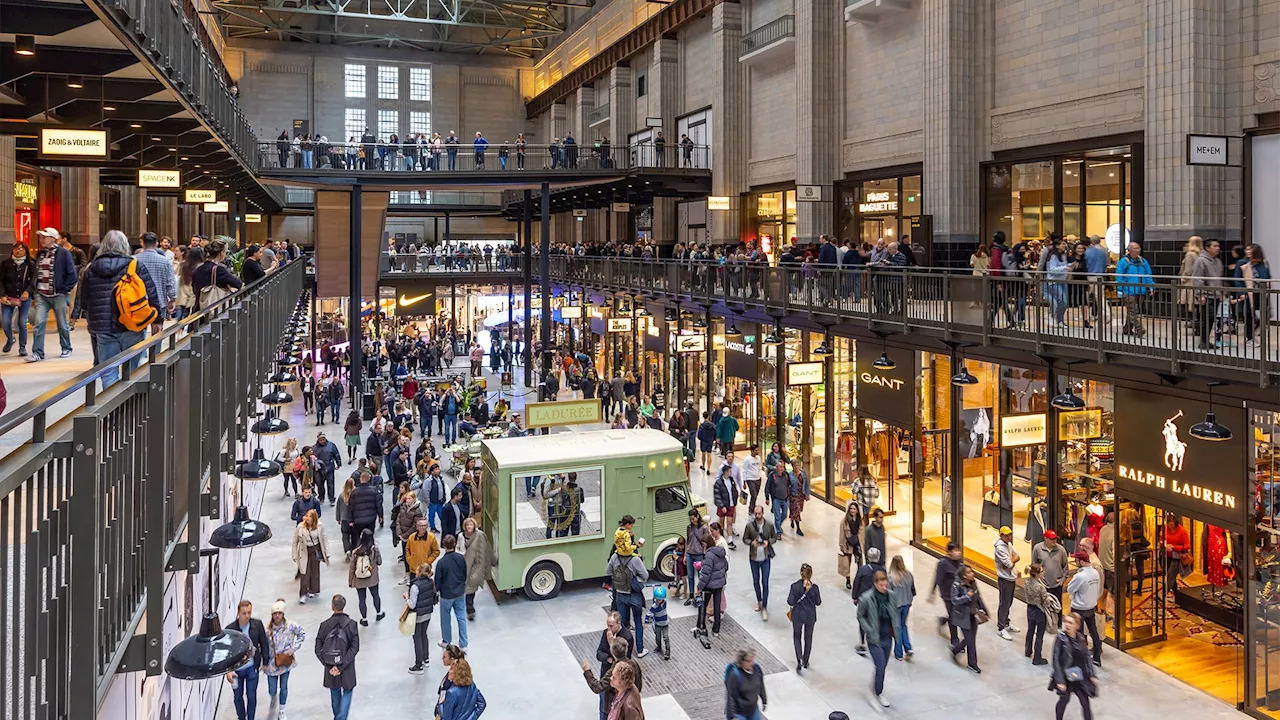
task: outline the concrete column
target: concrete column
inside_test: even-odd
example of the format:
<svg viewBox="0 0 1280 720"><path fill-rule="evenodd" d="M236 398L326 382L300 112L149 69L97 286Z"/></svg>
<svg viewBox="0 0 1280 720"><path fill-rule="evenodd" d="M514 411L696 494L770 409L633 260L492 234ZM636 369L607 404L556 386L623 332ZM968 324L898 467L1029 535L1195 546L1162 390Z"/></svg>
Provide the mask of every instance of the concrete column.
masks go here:
<svg viewBox="0 0 1280 720"><path fill-rule="evenodd" d="M608 221L612 225L611 235L614 241L624 241L629 242L635 239L628 231L628 223L629 213L613 212L611 208L605 210L608 215Z"/></svg>
<svg viewBox="0 0 1280 720"><path fill-rule="evenodd" d="M15 240L15 216L16 206L14 194L9 188L13 188L16 181L16 157L15 153L16 137L11 135L2 135L0 139L0 246L7 246L13 244ZM7 249L3 256L8 257Z"/></svg>
<svg viewBox="0 0 1280 720"><path fill-rule="evenodd" d="M157 212L155 217L149 218L148 229L162 237L168 236L176 243L180 241L179 231L178 208L178 197L156 197Z"/></svg>
<svg viewBox="0 0 1280 720"><path fill-rule="evenodd" d="M819 235L833 233L834 215L831 204L834 183L838 178L842 124L840 114L842 100L840 76L843 63L840 39L844 32L842 4L833 2L801 2L796 4L796 122L796 182L800 185L822 185L825 202L801 202L797 204L797 235L801 243L817 242Z"/></svg>
<svg viewBox="0 0 1280 720"><path fill-rule="evenodd" d="M653 205L653 239L661 245L674 245L678 236L678 225L677 198L655 197Z"/></svg>
<svg viewBox="0 0 1280 720"><path fill-rule="evenodd" d="M582 153L581 146L590 136L590 117L596 106L596 92L593 86L583 86L576 91L576 111L573 125L570 131L575 140L580 146L579 152Z"/></svg>
<svg viewBox="0 0 1280 720"><path fill-rule="evenodd" d="M100 179L98 168L73 167L50 168L61 173L62 193L61 205L62 221L61 233L74 244L86 248L99 241L101 233L99 225Z"/></svg>
<svg viewBox="0 0 1280 720"><path fill-rule="evenodd" d="M547 144L556 139L562 139L569 130L567 106L563 103L556 103L551 106L550 111L546 114L547 130L545 134Z"/></svg>
<svg viewBox="0 0 1280 720"><path fill-rule="evenodd" d="M678 64L679 52L679 40L672 38L661 38L654 43L649 73L649 116L662 118L663 124L661 130L670 147L668 163L673 161L674 156L678 151L676 144L678 141L676 115L681 98L681 77Z"/></svg>
<svg viewBox="0 0 1280 720"><path fill-rule="evenodd" d="M116 228L107 228L121 230L133 244L138 244L140 235L147 230L147 190L134 186L108 186L119 192L120 202L120 226Z"/></svg>
<svg viewBox="0 0 1280 720"><path fill-rule="evenodd" d="M976 242L979 230L979 197L977 175L979 156L978 108L980 84L977 9L976 4L943 0L924 0L925 35L924 130L924 210L934 218L934 263L942 265L957 265L967 258Z"/></svg>
<svg viewBox="0 0 1280 720"><path fill-rule="evenodd" d="M608 76L610 115L609 135L612 146L612 156L617 163L619 157L627 152L626 148L628 135L636 130L635 105L632 67L619 65L612 68Z"/></svg>
<svg viewBox="0 0 1280 720"><path fill-rule="evenodd" d="M1214 0L1146 0L1145 161L1145 228L1143 240L1153 265L1177 268L1180 249L1189 236L1239 240L1239 228L1226 231L1226 187L1229 174L1239 170L1186 165L1186 134L1225 134L1226 76L1222 5Z"/></svg>
<svg viewBox="0 0 1280 720"><path fill-rule="evenodd" d="M719 3L712 10L713 66L709 69L718 82L713 99L712 128L712 195L730 197L730 210L710 212L710 237L713 242L725 243L738 242L741 238L741 201L739 194L747 190L747 162L749 150L747 121L749 109L746 105L746 69L738 59L743 28L742 7L737 3Z"/></svg>

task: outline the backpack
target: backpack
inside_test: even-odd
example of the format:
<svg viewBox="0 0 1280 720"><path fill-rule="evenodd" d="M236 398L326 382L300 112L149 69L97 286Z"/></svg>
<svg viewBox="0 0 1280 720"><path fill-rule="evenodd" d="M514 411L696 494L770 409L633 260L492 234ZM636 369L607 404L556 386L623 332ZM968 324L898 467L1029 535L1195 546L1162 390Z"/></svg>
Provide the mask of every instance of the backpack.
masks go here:
<svg viewBox="0 0 1280 720"><path fill-rule="evenodd" d="M158 319L159 313L151 304L147 296L145 284L137 272L137 259L132 259L124 273L116 283L113 292L113 297L117 311L119 323L130 331L139 332L144 330Z"/></svg>
<svg viewBox="0 0 1280 720"><path fill-rule="evenodd" d="M323 664L333 666L341 665L344 657L349 648L349 641L345 626L341 624L335 624L324 638L321 646L320 657Z"/></svg>
<svg viewBox="0 0 1280 720"><path fill-rule="evenodd" d="M993 276L1003 276L1003 256L1006 251L999 246L992 246L989 257L989 274Z"/></svg>
<svg viewBox="0 0 1280 720"><path fill-rule="evenodd" d="M613 569L611 573L612 586L615 588L631 588L634 573L629 568L629 558L624 561L619 562Z"/></svg>
<svg viewBox="0 0 1280 720"><path fill-rule="evenodd" d="M369 555L357 555L354 571L355 578L360 579L368 579L372 577L373 571L373 565Z"/></svg>

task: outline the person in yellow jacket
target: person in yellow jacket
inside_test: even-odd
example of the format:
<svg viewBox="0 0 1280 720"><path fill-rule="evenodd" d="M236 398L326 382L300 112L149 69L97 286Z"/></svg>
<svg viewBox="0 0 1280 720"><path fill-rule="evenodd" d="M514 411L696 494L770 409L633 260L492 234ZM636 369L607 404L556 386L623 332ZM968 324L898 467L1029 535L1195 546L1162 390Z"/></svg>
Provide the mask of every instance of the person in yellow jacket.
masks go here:
<svg viewBox="0 0 1280 720"><path fill-rule="evenodd" d="M405 539L404 544L405 559L409 568L416 568L423 564L433 565L441 553L439 544L436 538L429 530L426 518L419 517L416 522L416 530ZM407 577L401 584L405 584L411 579Z"/></svg>

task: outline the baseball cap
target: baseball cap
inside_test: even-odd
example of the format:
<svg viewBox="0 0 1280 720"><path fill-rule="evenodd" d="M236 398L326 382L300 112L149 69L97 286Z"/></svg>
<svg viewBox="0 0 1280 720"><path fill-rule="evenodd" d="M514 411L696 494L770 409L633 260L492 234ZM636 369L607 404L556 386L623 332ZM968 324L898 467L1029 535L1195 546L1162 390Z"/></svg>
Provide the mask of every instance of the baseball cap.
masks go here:
<svg viewBox="0 0 1280 720"><path fill-rule="evenodd" d="M59 239L60 235L59 231L51 227L47 227L40 230L35 233L39 236L49 237L55 239Z"/></svg>
<svg viewBox="0 0 1280 720"><path fill-rule="evenodd" d="M1090 560L1088 552L1083 550L1078 550L1073 556L1076 560L1082 564L1089 564Z"/></svg>
<svg viewBox="0 0 1280 720"><path fill-rule="evenodd" d="M1013 531L1009 526L1002 526L999 530L999 534L1003 536L1004 535L1011 535Z"/></svg>
<svg viewBox="0 0 1280 720"><path fill-rule="evenodd" d="M1049 529L1044 532L1044 537L1048 539L1057 539L1057 534L1053 529Z"/></svg>

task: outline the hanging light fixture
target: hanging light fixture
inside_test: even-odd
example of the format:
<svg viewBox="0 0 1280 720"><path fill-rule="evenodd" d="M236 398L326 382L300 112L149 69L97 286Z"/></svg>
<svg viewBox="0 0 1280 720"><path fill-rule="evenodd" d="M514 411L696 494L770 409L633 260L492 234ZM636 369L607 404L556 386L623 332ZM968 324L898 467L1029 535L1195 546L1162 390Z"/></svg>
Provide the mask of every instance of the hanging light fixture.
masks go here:
<svg viewBox="0 0 1280 720"><path fill-rule="evenodd" d="M170 652L165 663L164 670L171 677L182 680L202 680L220 677L242 666L251 660L255 651L254 645L248 636L236 630L223 630L219 616L212 610L212 593L210 590L206 604L206 614L202 617L198 633L177 643ZM201 551L210 553L210 577L212 577L212 555L217 551Z"/></svg>
<svg viewBox="0 0 1280 720"><path fill-rule="evenodd" d="M268 377L267 382L274 384L285 384L295 382L298 380L297 376L287 370L282 368Z"/></svg>
<svg viewBox="0 0 1280 720"><path fill-rule="evenodd" d="M693 317L694 313L688 309L681 309L679 314L681 318L688 318Z"/></svg>
<svg viewBox="0 0 1280 720"><path fill-rule="evenodd" d="M978 384L979 380L969 372L966 365L962 362L959 372L953 375L951 379L952 385L959 386L965 386Z"/></svg>
<svg viewBox="0 0 1280 720"><path fill-rule="evenodd" d="M281 386L277 385L274 391L265 395L261 400L263 404L272 407L276 407L286 405L294 401L293 396L282 388Z"/></svg>
<svg viewBox="0 0 1280 720"><path fill-rule="evenodd" d="M780 328L776 328L772 330L762 338L762 344L770 346L778 346L785 343L785 338Z"/></svg>
<svg viewBox="0 0 1280 720"><path fill-rule="evenodd" d="M32 35L15 35L15 54L22 56L35 56L35 37Z"/></svg>
<svg viewBox="0 0 1280 720"><path fill-rule="evenodd" d="M296 367L302 365L302 360L294 355L289 355L279 360L278 364L283 367Z"/></svg>
<svg viewBox="0 0 1280 720"><path fill-rule="evenodd" d="M896 363L888 356L886 352L882 352L880 356L872 364L873 367L882 370L891 370L896 368Z"/></svg>
<svg viewBox="0 0 1280 720"><path fill-rule="evenodd" d="M240 549L253 547L264 543L272 538L272 531L266 524L256 520L250 519L247 507L242 504L237 507L233 520L218 527L210 535L209 544L219 548L228 549Z"/></svg>
<svg viewBox="0 0 1280 720"><path fill-rule="evenodd" d="M641 317L649 317L652 313L648 310L646 306L640 305L636 311L636 316Z"/></svg>
<svg viewBox="0 0 1280 720"><path fill-rule="evenodd" d="M810 351L810 355L813 356L823 358L833 355L834 353L826 337L825 336L818 346Z"/></svg>
<svg viewBox="0 0 1280 720"><path fill-rule="evenodd" d="M290 426L288 422L276 416L274 409L268 409L263 418L255 422L251 427L251 431L258 435L269 436L278 435L288 431Z"/></svg>
<svg viewBox="0 0 1280 720"><path fill-rule="evenodd" d="M1066 391L1052 398L1051 404L1054 408L1065 411L1074 411L1084 409L1086 405L1084 401L1075 394L1069 379Z"/></svg>
<svg viewBox="0 0 1280 720"><path fill-rule="evenodd" d="M742 334L738 329L735 324L731 322L725 331L725 337L740 337Z"/></svg>
<svg viewBox="0 0 1280 720"><path fill-rule="evenodd" d="M259 439L259 445L255 450L253 456L250 460L237 464L233 475L243 480L266 480L281 474L281 465L275 461L266 458Z"/></svg>
<svg viewBox="0 0 1280 720"><path fill-rule="evenodd" d="M1209 388L1209 409L1203 422L1193 425L1188 432L1191 436L1201 440L1217 442L1232 440L1233 434L1229 428L1217 422L1215 413L1213 409L1213 387L1220 383L1210 383Z"/></svg>
<svg viewBox="0 0 1280 720"><path fill-rule="evenodd" d="M679 315L677 310L673 309L666 309L664 316L666 322L675 322L679 319Z"/></svg>
<svg viewBox="0 0 1280 720"><path fill-rule="evenodd" d="M66 87L73 89L83 89L84 85L82 77L77 75L68 75L66 83Z"/></svg>
<svg viewBox="0 0 1280 720"><path fill-rule="evenodd" d="M700 315L693 323L693 328L698 329L705 329L709 326L705 318Z"/></svg>

